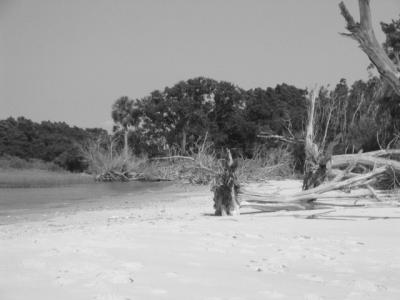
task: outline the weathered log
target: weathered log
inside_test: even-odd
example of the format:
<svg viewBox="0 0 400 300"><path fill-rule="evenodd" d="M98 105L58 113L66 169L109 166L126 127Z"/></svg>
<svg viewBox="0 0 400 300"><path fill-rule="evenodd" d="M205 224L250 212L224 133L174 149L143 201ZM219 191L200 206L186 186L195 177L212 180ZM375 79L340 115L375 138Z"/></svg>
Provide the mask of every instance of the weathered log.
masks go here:
<svg viewBox="0 0 400 300"><path fill-rule="evenodd" d="M351 33L345 35L354 39L358 42L360 47L376 67L381 76L386 80L396 93L398 95L400 95L400 68L393 63L384 50L376 38L372 25L372 18L369 4L369 0L359 0L360 23L356 23L354 19L343 2L340 2L339 7L342 14L347 24L346 29Z"/></svg>
<svg viewBox="0 0 400 300"><path fill-rule="evenodd" d="M328 183L319 186L315 188L304 191L300 194L314 193L318 194L323 193L329 191L341 189L347 187L352 187L350 186L365 184L365 182L373 178L386 172L387 171L387 167L383 166L385 167L380 167L366 174L362 174L358 176L347 179L343 181Z"/></svg>
<svg viewBox="0 0 400 300"><path fill-rule="evenodd" d="M373 196L377 201L382 202L382 200L375 190L370 186L372 185L367 184L366 186Z"/></svg>
<svg viewBox="0 0 400 300"><path fill-rule="evenodd" d="M332 193L328 193L317 194L319 193L300 195L297 194L293 195L283 195L279 196L273 195L273 196L266 194L258 194L247 192L239 192L239 198L241 207L243 203L247 203L270 204L274 204L281 203L279 204L297 203L301 204L324 200L328 199L353 200L357 198L363 198L372 196L369 190L366 189L364 193L351 194L343 192Z"/></svg>
<svg viewBox="0 0 400 300"><path fill-rule="evenodd" d="M373 156L381 157L382 156L399 155L400 155L400 149L380 149L382 150L372 151L365 153L365 154Z"/></svg>
<svg viewBox="0 0 400 300"><path fill-rule="evenodd" d="M355 177L360 175L359 173L349 172L348 173L345 169L344 171L337 169L330 169L328 175L331 179L331 183L333 181L339 181L350 178Z"/></svg>
<svg viewBox="0 0 400 300"><path fill-rule="evenodd" d="M247 202L243 202L243 204L241 204L241 207L250 208L259 210L267 212L270 212L282 210L303 210L313 208L313 205L308 203L276 203L260 204Z"/></svg>
<svg viewBox="0 0 400 300"><path fill-rule="evenodd" d="M329 196L320 194L332 191L369 184L370 180L375 178L377 176L386 172L386 167L380 167L366 174L362 174L358 176L343 181L327 183L312 189L302 191L302 192L287 196L281 195L260 193L249 191L242 189L238 194L239 202L247 204L252 202L256 202L268 204L272 204L276 203L283 204L299 204L304 206L308 203L314 202L318 199L329 198ZM353 198L348 196L347 198Z"/></svg>
<svg viewBox="0 0 400 300"><path fill-rule="evenodd" d="M347 166L356 160L358 164L364 165L372 168L373 167L387 166L400 173L400 163L399 161L381 158L376 154L371 156L368 152L361 154L350 154L336 155L332 156L331 167L336 168L346 167Z"/></svg>

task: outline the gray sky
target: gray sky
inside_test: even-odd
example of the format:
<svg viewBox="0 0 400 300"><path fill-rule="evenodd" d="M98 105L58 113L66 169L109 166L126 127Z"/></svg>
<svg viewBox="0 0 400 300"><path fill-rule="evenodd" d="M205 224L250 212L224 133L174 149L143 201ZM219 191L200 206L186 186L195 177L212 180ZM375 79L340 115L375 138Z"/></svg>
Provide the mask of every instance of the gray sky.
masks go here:
<svg viewBox="0 0 400 300"><path fill-rule="evenodd" d="M118 97L125 95L134 98L145 96L152 91L195 76L204 76L232 82L244 88L265 87L284 82L303 88L321 84L335 84L344 76L350 83L357 79L367 78L368 59L358 48L355 41L342 37L337 33L344 31L344 21L339 13L337 0L212 0L158 0L127 1L117 0L34 0L0 0L0 120L9 116L24 116L35 120L65 121L70 124L87 127L105 127L109 123L111 106ZM400 0L370 0L378 38L383 41L378 21L389 21L400 16ZM346 4L358 20L357 0L345 0Z"/></svg>

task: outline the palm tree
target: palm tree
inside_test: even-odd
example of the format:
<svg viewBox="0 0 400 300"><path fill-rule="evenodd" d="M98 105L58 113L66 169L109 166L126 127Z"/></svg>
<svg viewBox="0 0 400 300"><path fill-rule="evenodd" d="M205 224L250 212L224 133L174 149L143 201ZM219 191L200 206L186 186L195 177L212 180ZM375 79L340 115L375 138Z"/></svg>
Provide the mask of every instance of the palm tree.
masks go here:
<svg viewBox="0 0 400 300"><path fill-rule="evenodd" d="M124 132L124 152L125 158L128 158L128 138L129 132L131 128L135 123L135 119L133 117L132 113L134 108L133 104L133 100L132 100L125 96L123 96L116 100L112 106L112 111L111 115L114 122L116 123L117 127Z"/></svg>

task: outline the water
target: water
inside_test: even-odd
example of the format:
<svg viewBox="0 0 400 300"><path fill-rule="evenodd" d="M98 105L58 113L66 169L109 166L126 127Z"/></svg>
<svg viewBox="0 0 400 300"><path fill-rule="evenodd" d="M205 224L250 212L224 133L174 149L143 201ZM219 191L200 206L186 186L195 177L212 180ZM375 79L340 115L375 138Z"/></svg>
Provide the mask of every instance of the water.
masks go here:
<svg viewBox="0 0 400 300"><path fill-rule="evenodd" d="M171 184L167 182L130 182L128 183L100 183L82 184L60 187L38 188L0 188L0 217L13 217L28 214L57 212L65 210L94 209L108 208L125 206L128 207L144 205L149 205L150 203L144 203L144 198L151 202L151 197L144 197L143 195L160 191Z"/></svg>

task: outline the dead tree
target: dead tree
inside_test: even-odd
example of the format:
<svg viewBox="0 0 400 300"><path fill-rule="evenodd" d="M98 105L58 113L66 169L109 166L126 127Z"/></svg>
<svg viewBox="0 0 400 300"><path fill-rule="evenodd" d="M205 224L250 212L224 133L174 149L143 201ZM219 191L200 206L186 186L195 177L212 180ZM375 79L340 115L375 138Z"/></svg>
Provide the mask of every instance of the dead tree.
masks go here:
<svg viewBox="0 0 400 300"><path fill-rule="evenodd" d="M222 169L220 173L216 175L214 183L211 190L214 192L214 203L215 215L221 216L232 215L239 215L239 204L237 196L239 191L239 184L237 179L235 173L237 166L237 161L233 160L229 149L227 149L227 159L223 160Z"/></svg>
<svg viewBox="0 0 400 300"><path fill-rule="evenodd" d="M342 14L346 22L346 29L351 33L343 33L343 35L348 36L354 39L358 42L360 47L366 54L381 75L393 89L396 94L400 95L400 66L394 64L384 50L377 40L372 25L372 21L369 0L359 0L360 23L356 22L343 2L340 2L339 7Z"/></svg>

